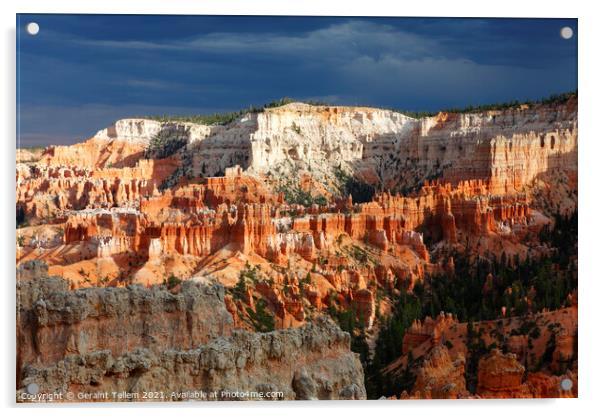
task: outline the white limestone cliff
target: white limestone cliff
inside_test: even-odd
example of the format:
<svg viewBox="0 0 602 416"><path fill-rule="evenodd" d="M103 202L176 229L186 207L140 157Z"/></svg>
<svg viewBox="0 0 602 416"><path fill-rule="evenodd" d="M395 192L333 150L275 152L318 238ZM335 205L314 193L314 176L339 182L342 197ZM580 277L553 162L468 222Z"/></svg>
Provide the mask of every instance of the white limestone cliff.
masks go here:
<svg viewBox="0 0 602 416"><path fill-rule="evenodd" d="M169 123L140 119L119 120L115 125L97 133L96 137L144 144L161 129L185 128L190 140L186 150L191 157L191 171L194 176L220 176L230 167L240 165L250 174L266 174L282 178L302 170L311 173L319 182L326 183L334 177L334 170L340 168L384 189L416 185L426 178L444 177L448 181L455 182L469 178L493 179L506 192L513 188L519 188L551 169L563 168L576 171L577 131L577 98L563 104L524 106L502 110L470 114L442 113L432 117L413 119L395 111L362 107L317 106L295 103L247 114L227 125L211 126L189 123Z"/></svg>

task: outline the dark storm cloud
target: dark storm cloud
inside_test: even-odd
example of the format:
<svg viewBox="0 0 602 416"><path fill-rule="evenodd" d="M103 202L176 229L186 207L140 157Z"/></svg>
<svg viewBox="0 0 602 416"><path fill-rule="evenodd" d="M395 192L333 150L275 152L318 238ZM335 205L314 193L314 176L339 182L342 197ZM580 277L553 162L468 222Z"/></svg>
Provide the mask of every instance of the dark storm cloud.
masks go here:
<svg viewBox="0 0 602 416"><path fill-rule="evenodd" d="M19 24L20 58L19 91L21 139L23 144L44 141L66 143L81 140L118 118L144 114L182 113L187 114L239 109L285 96L322 100L336 104L358 104L418 110L433 110L445 107L520 99L535 98L576 88L576 40L563 40L559 35L560 27L570 25L576 30L576 20L532 19L453 19L345 18L138 16L42 16L21 16ZM40 23L40 35L32 37L23 34L23 26L32 19Z"/></svg>

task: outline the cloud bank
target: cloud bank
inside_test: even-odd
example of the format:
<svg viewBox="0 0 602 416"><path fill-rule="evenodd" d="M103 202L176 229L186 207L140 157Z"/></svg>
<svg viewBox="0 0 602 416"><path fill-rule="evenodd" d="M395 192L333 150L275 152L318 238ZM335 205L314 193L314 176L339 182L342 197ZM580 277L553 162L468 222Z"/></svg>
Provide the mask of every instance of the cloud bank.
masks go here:
<svg viewBox="0 0 602 416"><path fill-rule="evenodd" d="M75 30L65 15L62 19L40 16L42 29L37 39L23 38L20 44L20 70L19 91L21 143L39 141L73 142L90 135L115 119L145 113L198 113L237 109L260 104L285 96L305 99L321 97L334 104L356 104L416 110L425 110L515 99L535 98L576 88L576 40L562 42L555 27L566 22L474 19L372 19L300 18L291 23L290 30L283 30L282 25L270 25L271 20L247 18L243 30L239 30L228 17L222 17L224 25L219 26L214 16L212 30L195 30L194 22L203 27L204 17L189 18L179 26L167 18L164 30L147 19L119 20L131 24L131 33L152 33L138 38L131 35L88 33L84 30Z"/></svg>

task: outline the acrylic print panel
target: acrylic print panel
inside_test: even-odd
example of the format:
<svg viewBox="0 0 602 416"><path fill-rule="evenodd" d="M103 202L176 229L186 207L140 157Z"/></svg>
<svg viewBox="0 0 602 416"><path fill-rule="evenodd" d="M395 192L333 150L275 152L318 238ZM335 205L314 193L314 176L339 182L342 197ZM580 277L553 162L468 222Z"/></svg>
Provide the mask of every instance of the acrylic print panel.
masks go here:
<svg viewBox="0 0 602 416"><path fill-rule="evenodd" d="M487 398L577 397L577 19L503 19L82 15L18 15L18 129L16 209L17 231L17 402L68 402L248 400Z"/></svg>

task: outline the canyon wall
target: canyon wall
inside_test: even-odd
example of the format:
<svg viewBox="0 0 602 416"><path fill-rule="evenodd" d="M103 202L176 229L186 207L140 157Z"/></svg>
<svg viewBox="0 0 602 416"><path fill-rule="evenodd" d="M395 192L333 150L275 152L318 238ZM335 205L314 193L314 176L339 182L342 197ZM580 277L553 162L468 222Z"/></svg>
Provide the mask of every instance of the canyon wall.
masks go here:
<svg viewBox="0 0 602 416"><path fill-rule="evenodd" d="M233 390L282 391L285 398L364 398L363 371L357 356L349 351L350 336L322 316L328 312L358 336L358 329L374 335L403 292L411 292L416 282L455 268L449 253L517 262L531 255L534 260L553 251L541 232L557 212L574 212L577 201L577 105L575 96L564 103L539 104L471 114L442 114L417 120L394 111L359 107L314 106L296 103L244 115L224 126L124 118L80 145L48 147L38 159L17 164L18 364L18 389L37 382L45 391L97 392L108 389L129 391ZM542 333L528 338L518 320L481 321L474 324L488 346L503 339L512 356L490 354L483 362L478 393L483 397L557 394L551 376L529 371L529 385L517 376L522 366L529 369L548 351L545 372L569 374L575 369L576 306L527 316ZM387 371L397 375L409 368L417 376L416 387L406 396L440 398L467 397L467 383L475 393L475 364L467 343L468 325L445 313L414 322L404 333L399 355ZM172 131L187 138L187 144L165 159L145 159L147 146L155 136ZM562 199L564 208L547 211L538 203L543 199L553 204ZM351 192L363 181L373 185L376 191ZM492 276L481 288L485 296ZM512 312L502 307L500 318ZM507 372L496 376L498 366Z"/></svg>
<svg viewBox="0 0 602 416"><path fill-rule="evenodd" d="M192 348L218 336L228 335L233 327L232 318L224 306L224 287L202 285L191 282L185 282L181 292L173 294L158 286L148 289L138 286L130 286L126 288L91 288L75 291L69 290L68 282L59 278L48 277L47 268L43 263L31 278L27 278L27 268L32 269L31 263L24 263L18 271L17 294L19 301L18 319L19 329L19 360L22 366L37 364L47 365L64 358L70 354L84 354L99 350L109 350L116 356L137 348L146 348L155 352L170 348Z"/></svg>
<svg viewBox="0 0 602 416"><path fill-rule="evenodd" d="M417 186L424 178L441 177L452 183L472 179L491 179L497 187L496 192L519 190L539 175L560 168L576 172L577 164L577 101L575 97L564 104L534 105L471 114L441 113L435 116L417 120L393 111L359 107L326 107L295 103L249 115L226 126L213 127L209 137L196 141L195 171L210 175L222 172L226 167L239 164L252 173L283 175L300 170L308 171L321 182L330 182L334 169L341 168L369 182L386 187L398 187Z"/></svg>
<svg viewBox="0 0 602 416"><path fill-rule="evenodd" d="M145 391L163 392L162 401L186 400L171 393L197 390L223 392L282 392L282 396L274 399L364 399L363 369L357 355L350 351L350 337L326 317L299 328L260 334L233 329L232 317L225 307L223 287L185 281L175 293L158 286L150 289L134 286L123 288L95 288L70 291L64 280L47 276L47 270L42 263L29 262L16 271L20 277L17 288L18 384L17 400L31 382L40 386L40 393L90 393L106 391L127 392L132 400L142 400L143 396L135 397ZM210 400L232 400L233 397L219 396ZM241 398L254 400L263 398L253 396Z"/></svg>
<svg viewBox="0 0 602 416"><path fill-rule="evenodd" d="M535 180L563 172L575 189L577 170L577 98L573 97L563 104L540 104L472 114L445 113L417 120L393 111L358 107L324 107L295 103L246 115L224 126L207 126L190 123L170 123L139 119L120 120L85 142L71 146L52 146L47 148L36 167L19 164L17 171L17 201L27 217L45 216L65 208L78 209L87 205L120 206L116 193L125 201L138 198L136 190L147 186L140 196L150 196L179 168L193 178L222 175L236 164L248 175L267 175L275 180L294 179L301 170L336 195L338 188L335 172L340 169L380 188L406 192L419 189L430 177L455 186L464 181L482 180L488 183L488 193L499 195L522 192ZM187 132L188 144L179 156L162 160L144 161L144 149L154 134L171 129Z"/></svg>
<svg viewBox="0 0 602 416"><path fill-rule="evenodd" d="M223 191L221 198L216 197L214 179L210 179L206 185L193 185L142 200L139 213L121 210L82 210L71 214L66 222L64 243L69 244L84 241L105 235L117 239L124 237L127 241L121 250L146 251L152 238L159 238L162 252L206 256L231 243L244 253L254 252L273 261L292 252L300 254L309 261L314 260L317 252L333 246L336 238L344 233L354 239L365 240L386 252L390 245L409 245L426 261L428 254L421 237L414 231L423 226L428 226L437 237L455 244L459 230L479 235L487 235L508 229L527 228L531 225L530 210L524 195L517 194L505 197L491 196L488 190L491 184L480 181L463 182L454 188L436 183L425 185L418 196L407 197L378 194L372 202L351 206L351 212L344 213L335 205L312 209L299 207L295 218L289 219L284 216L285 206L259 184L254 185L252 178L240 177L223 178L218 185ZM265 203L229 203L234 199L244 200L248 192L238 193L239 188L254 189L251 198ZM169 217L175 210L177 218ZM123 227L129 221L133 221L129 227ZM105 233L99 224L104 223Z"/></svg>
<svg viewBox="0 0 602 416"><path fill-rule="evenodd" d="M132 166L142 157L143 149L154 135L161 131L177 130L185 132L189 142L186 150L191 156L190 170L193 176L220 176L228 168L237 164L254 174L271 174L280 177L300 170L307 171L321 183L332 182L333 172L340 168L382 188L396 187L401 190L418 185L426 178L439 177L452 184L471 179L491 180L497 194L519 190L540 175L555 169L563 169L577 174L577 98L573 97L563 104L538 104L469 114L440 113L436 116L414 119L394 111L361 107L314 106L300 103L294 103L256 113L249 113L226 125L207 126L199 124L178 122L163 122L141 119L124 119L99 132L87 142L72 146L56 146L48 148L42 158L42 162L49 165L72 165L76 160L79 166L99 167L116 166Z"/></svg>

